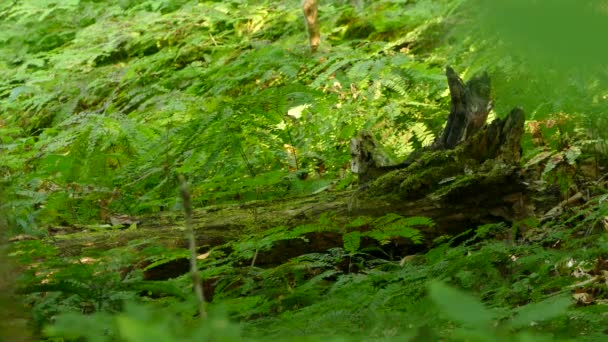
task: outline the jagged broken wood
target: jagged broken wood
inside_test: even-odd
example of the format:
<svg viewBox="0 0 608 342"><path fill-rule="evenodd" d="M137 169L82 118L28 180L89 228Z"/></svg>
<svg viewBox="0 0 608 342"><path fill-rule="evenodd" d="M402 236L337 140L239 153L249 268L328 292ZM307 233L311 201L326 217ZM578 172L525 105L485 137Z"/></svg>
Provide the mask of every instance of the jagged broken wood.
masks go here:
<svg viewBox="0 0 608 342"><path fill-rule="evenodd" d="M484 125L492 107L490 79L486 72L475 76L465 84L451 67L447 67L446 72L451 98L451 108L444 131L438 137L433 144L411 154L404 162L390 166L388 160L382 149L369 132L365 131L360 133L358 137L351 139L351 168L353 172L358 173L360 182L364 184L391 170L405 168L418 159L425 153L440 150L454 149L460 143L475 135Z"/></svg>

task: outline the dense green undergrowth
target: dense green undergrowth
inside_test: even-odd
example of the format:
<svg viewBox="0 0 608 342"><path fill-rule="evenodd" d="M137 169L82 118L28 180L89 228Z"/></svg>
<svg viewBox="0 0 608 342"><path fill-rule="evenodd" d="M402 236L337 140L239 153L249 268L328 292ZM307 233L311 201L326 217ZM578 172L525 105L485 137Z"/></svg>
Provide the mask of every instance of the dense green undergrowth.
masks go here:
<svg viewBox="0 0 608 342"><path fill-rule="evenodd" d="M213 248L200 263L207 298L212 300L209 317L201 323L196 314L196 304L190 291L191 279L186 275L163 281L145 281L145 270L188 256L188 250L163 248L149 239L131 241L127 246L109 250L86 250L75 256L67 256L50 243L37 240L16 242L12 253L21 264L33 265L26 269L19 290L30 304L35 324L46 326L43 334L71 339L85 336L88 340L140 340L154 337L159 341L207 339L229 340L278 338L284 340L366 340L371 339L404 340L476 340L480 341L599 340L605 335L608 307L598 304L606 299L605 284L587 281L600 267L596 256L607 253L608 241L605 235L579 238L583 225L556 227L548 234L536 238L535 245L486 240L503 234L511 228L501 224L483 226L465 235L467 239L456 237L438 240L433 248L424 254L393 260L388 255L378 256L378 250L353 248L352 241L345 238L343 247L320 253L304 254L275 267L247 266L257 251L262 252L281 240L304 238L306 233L327 230L327 220L322 220L317 224L300 227L288 232L278 229ZM571 290L575 288L581 293L598 297L595 305L573 305ZM143 269L132 268L143 258L148 266ZM410 220L399 224L422 224L425 220ZM375 234L387 234L381 223ZM608 210L604 202L599 209L605 214ZM474 294L465 294L453 286Z"/></svg>
<svg viewBox="0 0 608 342"><path fill-rule="evenodd" d="M47 223L72 223L104 219L103 210L133 214L152 212L174 207L175 173L187 174L194 185L194 197L199 205L310 193L345 175L348 141L361 127L380 127L400 156L430 141L441 125L448 102L440 64L433 66L400 52L401 46L411 44L425 31L426 21L446 10L442 7L422 2L422 11L414 11L406 22L393 15L382 17L402 5L391 1L374 3L365 11L377 16L365 18L344 1L327 4L320 19L328 36L322 54L309 55L297 1L272 2L256 1L201 2L167 1L105 5L93 2L57 3L48 10L36 7L36 2L5 6L3 26L2 90L3 181L17 191L9 209L17 227L30 233ZM374 39L365 36L344 38L351 24L365 19ZM26 27L36 26L35 34L26 36Z"/></svg>
<svg viewBox="0 0 608 342"><path fill-rule="evenodd" d="M607 212L602 164L606 161L606 99L608 92L601 40L605 35L602 1L583 1L581 7L527 7L519 0L502 5L482 0L428 0L320 1L322 43L316 55L309 52L298 0L240 0L218 1L158 0L137 1L51 0L16 0L0 3L0 226L7 236L21 234L9 251L23 274L16 285L33 317L26 324L35 336L52 340L240 340L276 338L282 340L403 340L532 341L559 339L603 340L608 316L606 308L605 261L608 245L604 229ZM146 280L145 270L188 257L186 250L161 247L151 236L111 250L84 249L73 255L56 247L55 227L104 224L120 214L141 215L182 208L176 197L177 175L185 175L192 185L192 197L196 206L281 198L351 188L355 179L348 168L350 139L364 128L374 133L396 160L433 141L444 124L451 105L443 68L450 64L466 77L486 69L492 78L495 106L492 116L502 116L515 106L523 106L529 122L523 143L525 168L538 170L538 187L555 188L564 200L577 192L586 193L588 204L535 224L525 237L516 224L472 227L468 235L436 241L431 250L404 259L361 247L360 240L368 237L382 243L395 236L420 241L415 225L431 225L425 218L389 218L366 234L342 228L344 246L321 253L304 254L279 265L261 267L251 263L257 253L287 239L306 239L306 234L327 229L324 222L291 230L280 227L216 247L200 264L207 294L214 293L208 320L199 322L188 276L161 281ZM8 326L24 323L2 311ZM545 29L534 31L530 27L538 22ZM520 239L507 241L499 237L515 235ZM524 35L513 27L526 27ZM593 20L584 21L590 9ZM569 20L580 25L562 25Z"/></svg>

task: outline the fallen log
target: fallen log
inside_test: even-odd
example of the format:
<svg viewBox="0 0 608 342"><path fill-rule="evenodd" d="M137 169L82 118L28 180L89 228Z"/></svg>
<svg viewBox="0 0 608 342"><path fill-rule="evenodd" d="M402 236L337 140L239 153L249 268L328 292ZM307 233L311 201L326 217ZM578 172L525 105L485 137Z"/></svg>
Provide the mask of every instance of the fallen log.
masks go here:
<svg viewBox="0 0 608 342"><path fill-rule="evenodd" d="M508 115L489 124L485 122L491 109L490 80L486 74L477 75L465 84L449 66L446 71L452 104L444 131L432 145L414 153L402 163L387 165L387 159L378 152L380 144L368 133L364 132L351 142L352 169L359 174L362 187L356 190L341 192L326 192L306 197L264 202L253 202L240 205L210 207L194 210L192 223L196 229L197 245L204 250L255 232L278 226L295 227L317 222L323 213L332 213L333 223L343 226L360 216L379 217L391 212L405 217L420 216L431 218L436 224L432 227L419 227L425 241L422 246L396 239L392 247L399 246L395 256L403 256L430 246L436 237L446 235L453 236L481 224L500 222L513 222L530 215L525 185L519 165L521 154L520 142L524 129L524 113L520 108L513 109ZM85 241L72 238L56 241L65 250L75 255L88 246L109 248L120 246L135 238L155 236L166 246L185 247L186 241L182 229L182 217L173 213L144 218L137 229L106 234L98 233L96 242L88 235ZM343 244L341 231L307 232L306 239L279 240L270 251L257 256L256 265L271 265L283 262L292 257L311 252L320 252Z"/></svg>

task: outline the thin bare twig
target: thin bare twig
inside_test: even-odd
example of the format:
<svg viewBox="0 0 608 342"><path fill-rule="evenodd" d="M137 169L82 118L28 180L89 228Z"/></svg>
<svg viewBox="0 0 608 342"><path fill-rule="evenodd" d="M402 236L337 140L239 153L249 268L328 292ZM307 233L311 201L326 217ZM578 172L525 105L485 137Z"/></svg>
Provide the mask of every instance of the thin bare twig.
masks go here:
<svg viewBox="0 0 608 342"><path fill-rule="evenodd" d="M182 198L185 215L185 224L189 237L190 265L190 271L194 289L196 294L199 306L199 314L201 319L205 319L207 316L202 285L197 264L197 254L194 229L192 222L192 207L189 188L186 180L184 176L180 174L179 178L180 182L180 193Z"/></svg>

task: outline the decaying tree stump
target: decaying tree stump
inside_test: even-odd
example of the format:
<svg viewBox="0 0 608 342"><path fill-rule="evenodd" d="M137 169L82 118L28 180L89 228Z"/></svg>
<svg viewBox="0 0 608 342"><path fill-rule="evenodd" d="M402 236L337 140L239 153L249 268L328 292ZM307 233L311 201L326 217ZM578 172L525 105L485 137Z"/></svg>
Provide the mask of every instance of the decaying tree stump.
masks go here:
<svg viewBox="0 0 608 342"><path fill-rule="evenodd" d="M437 223L432 236L458 232L482 223L501 221L514 221L526 217L529 213L525 196L525 185L518 170L521 153L520 141L524 130L524 115L522 109L514 108L504 119L497 119L489 124L485 123L492 105L490 80L486 73L481 74L464 83L449 66L446 71L452 101L451 110L444 131L433 144L413 154L403 162L395 165L386 165L386 157L382 155L380 144L366 131L351 141L352 169L359 174L362 185L358 198L364 205L356 210L367 213L369 203L383 203L381 211L409 215L421 215L433 218Z"/></svg>
<svg viewBox="0 0 608 342"><path fill-rule="evenodd" d="M490 79L486 73L475 76L465 84L451 67L447 67L446 72L451 98L451 109L444 131L438 137L433 144L411 154L404 162L394 165L388 165L388 159L383 153L379 143L375 141L369 132L362 132L358 137L351 139L351 168L353 172L358 173L360 182L364 184L390 171L407 167L426 153L443 150L450 150L474 135L482 129L492 107ZM517 121L508 125L521 125L521 130L516 130L512 133L501 130L502 138L506 140L506 136L512 136L509 140L518 144L523 132L523 114L521 110L515 115L522 118ZM485 148L499 147L504 144L500 141L489 141L484 141ZM495 153L487 155L487 159L496 157ZM519 156L513 155L513 161L519 161ZM485 133L476 139L484 140ZM496 135L498 131L490 133ZM492 125L501 125L498 122ZM510 126L507 130L511 130Z"/></svg>

